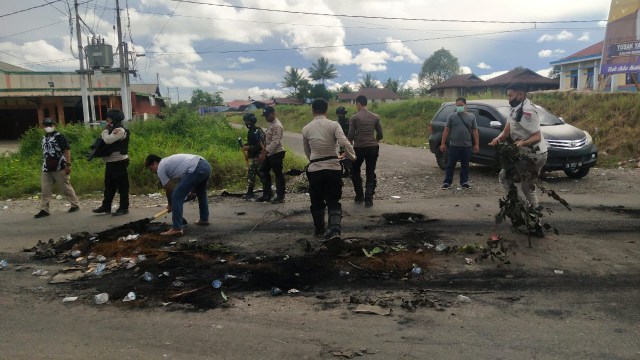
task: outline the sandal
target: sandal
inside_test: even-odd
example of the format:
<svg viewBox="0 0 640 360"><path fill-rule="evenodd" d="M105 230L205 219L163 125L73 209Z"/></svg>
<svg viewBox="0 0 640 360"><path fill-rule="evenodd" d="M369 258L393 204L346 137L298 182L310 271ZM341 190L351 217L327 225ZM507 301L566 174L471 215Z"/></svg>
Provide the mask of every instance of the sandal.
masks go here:
<svg viewBox="0 0 640 360"><path fill-rule="evenodd" d="M205 221L199 220L195 222L196 225L205 226L209 226L210 224L210 222L209 221Z"/></svg>
<svg viewBox="0 0 640 360"><path fill-rule="evenodd" d="M173 229L173 228L159 234L162 236L180 236L184 235L184 233L182 229Z"/></svg>

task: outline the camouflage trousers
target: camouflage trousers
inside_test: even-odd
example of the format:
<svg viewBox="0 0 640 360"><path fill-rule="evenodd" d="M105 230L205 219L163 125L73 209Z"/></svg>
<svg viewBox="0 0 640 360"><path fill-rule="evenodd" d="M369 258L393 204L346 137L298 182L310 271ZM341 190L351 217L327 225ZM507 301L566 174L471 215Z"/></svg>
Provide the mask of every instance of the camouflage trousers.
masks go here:
<svg viewBox="0 0 640 360"><path fill-rule="evenodd" d="M259 169L261 165L261 162L258 157L254 157L256 158L250 158L249 161L247 173L247 184L249 188L251 188L255 187L256 179L256 177L259 173Z"/></svg>

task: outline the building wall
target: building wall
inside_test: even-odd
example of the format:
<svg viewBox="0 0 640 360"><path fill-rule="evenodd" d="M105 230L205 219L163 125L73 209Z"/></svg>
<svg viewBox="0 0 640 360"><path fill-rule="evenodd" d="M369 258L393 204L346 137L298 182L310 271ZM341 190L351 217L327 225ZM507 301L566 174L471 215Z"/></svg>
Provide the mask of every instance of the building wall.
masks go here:
<svg viewBox="0 0 640 360"><path fill-rule="evenodd" d="M600 73L601 58L584 60L559 65L561 66L560 90L598 90L599 82L600 77L604 82L604 78ZM636 86L626 86L626 74L612 74L610 80L601 91L634 91ZM590 74L592 77L592 85L589 79Z"/></svg>

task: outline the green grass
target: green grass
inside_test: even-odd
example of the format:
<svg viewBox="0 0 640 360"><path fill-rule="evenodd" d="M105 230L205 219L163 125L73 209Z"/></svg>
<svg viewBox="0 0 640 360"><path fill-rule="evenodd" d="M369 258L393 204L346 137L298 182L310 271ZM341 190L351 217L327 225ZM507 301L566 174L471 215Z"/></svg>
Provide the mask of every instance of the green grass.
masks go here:
<svg viewBox="0 0 640 360"><path fill-rule="evenodd" d="M156 120L130 123L131 136L129 154L131 161L129 168L131 194L143 194L159 191L159 182L156 176L144 168L144 160L148 154L154 153L162 157L178 153L193 153L204 157L212 165L212 175L209 186L212 189L220 189L241 190L246 186L246 170L243 155L238 146L236 138L246 136L245 131L231 127L224 116L201 117L196 113L182 110L164 120ZM0 198L5 199L37 194L40 190L40 176L42 161L40 142L44 133L41 129L33 128L23 135L18 153L0 157ZM71 181L78 195L103 191L104 163L99 159L87 161L85 156L94 140L102 130L95 128L90 129L80 125L71 125L57 129L66 136L71 146L73 165ZM290 168L301 168L307 163L304 159L289 153L285 161L285 171Z"/></svg>

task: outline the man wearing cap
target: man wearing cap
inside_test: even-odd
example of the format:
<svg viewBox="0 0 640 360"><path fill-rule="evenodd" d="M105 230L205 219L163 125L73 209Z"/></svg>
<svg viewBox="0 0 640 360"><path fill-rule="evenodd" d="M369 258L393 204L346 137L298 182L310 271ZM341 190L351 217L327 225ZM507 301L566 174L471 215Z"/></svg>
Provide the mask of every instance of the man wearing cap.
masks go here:
<svg viewBox="0 0 640 360"><path fill-rule="evenodd" d="M275 110L272 106L265 106L263 110L263 115L269 124L265 136L265 148L261 153L259 158L262 162L260 169L260 175L263 187L263 195L255 201L262 202L270 201L274 204L284 203L285 197L285 179L283 171L283 163L285 152L282 142L283 134L284 130L282 124L276 117ZM270 170L274 172L276 189L276 197L272 199L271 180Z"/></svg>
<svg viewBox="0 0 640 360"><path fill-rule="evenodd" d="M245 195L243 195L243 199L250 200L254 198L255 177L258 174L261 163L259 158L261 152L264 147L265 135L264 131L260 127L256 126L257 119L254 113L247 113L243 116L243 120L248 130L247 133L247 141L242 150L245 151L248 158L247 183L247 191Z"/></svg>
<svg viewBox="0 0 640 360"><path fill-rule="evenodd" d="M128 167L129 163L128 150L130 135L129 130L123 127L124 113L120 110L116 109L112 109L107 112L107 124L101 135L102 138L106 145L100 152L100 156L106 165L105 169L104 184L105 182L104 197L101 206L92 212L99 214L104 213L108 214L111 213L112 204L116 191L120 194L119 208L111 215L116 216L127 214L129 206L129 190Z"/></svg>
<svg viewBox="0 0 640 360"><path fill-rule="evenodd" d="M46 118L43 123L45 134L41 142L44 160L42 168L41 179L41 192L40 211L33 217L38 218L49 216L49 206L52 196L52 188L54 183L58 183L71 205L68 212L72 213L79 210L79 202L74 190L70 183L71 163L71 158L70 147L65 136L55 130L55 123L51 118Z"/></svg>
<svg viewBox="0 0 640 360"><path fill-rule="evenodd" d="M345 136L349 133L349 119L346 117L347 111L342 105L336 109L336 114L338 117L338 122L342 129ZM348 157L344 157L341 162L343 168L343 172L342 177L345 178L349 178L351 175L351 161ZM341 146L340 151L341 156L344 152L344 147Z"/></svg>

